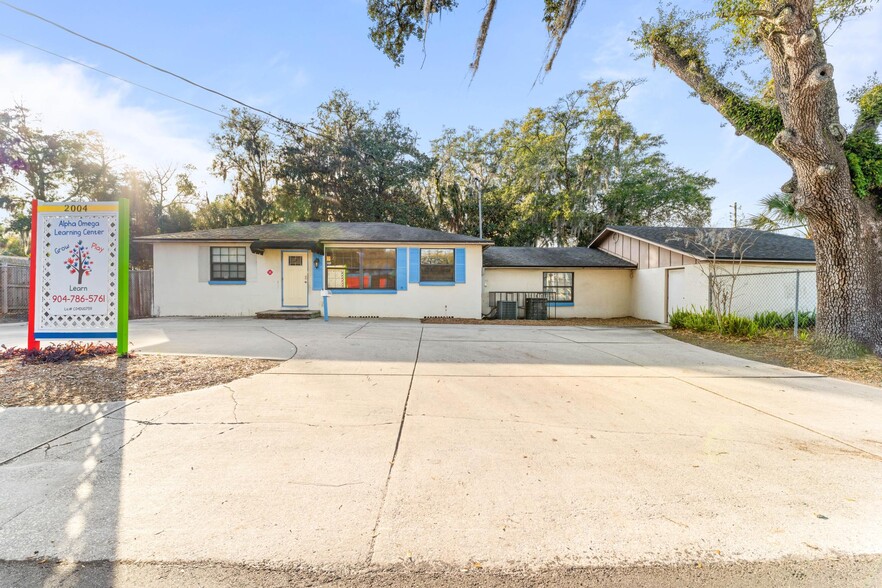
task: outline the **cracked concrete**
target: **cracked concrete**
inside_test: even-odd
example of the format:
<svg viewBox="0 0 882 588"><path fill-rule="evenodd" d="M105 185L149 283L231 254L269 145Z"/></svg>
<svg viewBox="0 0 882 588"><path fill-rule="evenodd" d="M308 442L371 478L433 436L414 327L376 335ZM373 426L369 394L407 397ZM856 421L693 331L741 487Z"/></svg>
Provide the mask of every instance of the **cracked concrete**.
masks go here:
<svg viewBox="0 0 882 588"><path fill-rule="evenodd" d="M249 333L261 332L297 355L269 372L216 387L130 403L0 410L0 561L44 557L80 561L208 561L352 571L410 563L505 570L549 566L603 566L809 560L882 554L882 391L713 353L641 330L432 325L406 321L350 321L289 323L235 322ZM166 332L195 330L203 321L161 326ZM187 338L168 344L186 347Z"/></svg>

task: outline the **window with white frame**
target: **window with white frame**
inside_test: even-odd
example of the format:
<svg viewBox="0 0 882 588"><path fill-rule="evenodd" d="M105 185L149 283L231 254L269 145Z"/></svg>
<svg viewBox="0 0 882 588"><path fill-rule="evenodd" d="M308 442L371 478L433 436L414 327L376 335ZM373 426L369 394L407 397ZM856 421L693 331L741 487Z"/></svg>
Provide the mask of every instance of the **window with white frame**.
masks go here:
<svg viewBox="0 0 882 588"><path fill-rule="evenodd" d="M574 272L543 272L543 290L549 293L549 300L555 302L573 302L574 288Z"/></svg>
<svg viewBox="0 0 882 588"><path fill-rule="evenodd" d="M246 256L245 247L211 247L210 254L210 260L211 264L210 273L210 281L245 281L246 277Z"/></svg>

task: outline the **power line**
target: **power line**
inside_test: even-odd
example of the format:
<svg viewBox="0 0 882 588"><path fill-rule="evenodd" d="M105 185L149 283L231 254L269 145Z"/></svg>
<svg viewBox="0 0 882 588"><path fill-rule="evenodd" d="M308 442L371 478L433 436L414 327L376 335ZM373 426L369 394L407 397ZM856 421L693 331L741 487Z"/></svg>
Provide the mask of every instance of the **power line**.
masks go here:
<svg viewBox="0 0 882 588"><path fill-rule="evenodd" d="M0 0L0 4L18 12L39 20L91 43L114 52L143 65L160 72L178 79L186 83L240 105L251 110L262 114L286 125L301 129L305 132L322 137L321 133L302 125L283 118L216 90L198 83L186 77L141 59L131 54L80 33L52 20L3 0Z"/></svg>
<svg viewBox="0 0 882 588"><path fill-rule="evenodd" d="M42 52L75 64L93 71L164 97L222 118L230 118L223 114L154 89L121 77L73 59L6 34L0 32L0 37L5 38Z"/></svg>
<svg viewBox="0 0 882 588"><path fill-rule="evenodd" d="M230 116L188 101L125 78L76 60L1 32L0 37L8 39L33 49L77 65L82 67L155 94L169 99L227 120L231 120ZM261 132L283 139L286 137L272 131L265 130Z"/></svg>
<svg viewBox="0 0 882 588"><path fill-rule="evenodd" d="M304 132L339 144L339 140L335 137L328 135L304 125L290 121L221 92L193 81L186 77L146 61L126 52L73 30L59 23L6 1L0 0L0 4L21 13L41 21L91 43L114 52L145 66L185 82L193 86L233 102L251 110L262 114L288 126L299 129ZM375 156L352 144L346 146L368 159L376 160ZM79 65L100 71L84 64ZM267 131L263 131L276 136L280 135ZM203 110L208 110L196 105L192 105ZM129 81L136 86L147 88ZM182 100L168 96L173 99L183 102ZM165 94L151 89L150 90L164 95ZM121 79L117 76L112 76Z"/></svg>

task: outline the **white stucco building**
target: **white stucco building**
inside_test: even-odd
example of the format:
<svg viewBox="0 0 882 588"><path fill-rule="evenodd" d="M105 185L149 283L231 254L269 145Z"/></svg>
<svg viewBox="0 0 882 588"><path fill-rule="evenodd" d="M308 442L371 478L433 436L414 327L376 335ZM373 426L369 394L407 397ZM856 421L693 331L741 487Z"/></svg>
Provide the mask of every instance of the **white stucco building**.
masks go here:
<svg viewBox="0 0 882 588"><path fill-rule="evenodd" d="M591 243L590 247L635 264L631 292L631 316L666 323L670 312L678 308L709 308L708 264L716 264L717 275L736 274L732 311L750 317L756 312L770 310L788 312L794 309L795 273L800 272L799 292L802 298L801 310L815 310L815 254L813 241L807 239L747 228L697 228L609 226Z"/></svg>
<svg viewBox="0 0 882 588"><path fill-rule="evenodd" d="M814 248L810 240L749 229L712 229L609 226L587 247L548 248L532 247L497 247L479 238L387 223L335 223L299 222L140 237L138 241L154 245L154 315L159 316L252 316L262 311L319 312L327 295L329 317L475 318L493 316L497 299L518 300L522 315L527 297L546 298L550 317L611 318L629 316L665 323L673 309L709 307L708 263L739 269L732 310L748 316L759 310L774 310L784 313L794 309L797 292L804 311L815 309ZM798 289L791 284L797 271L801 273Z"/></svg>
<svg viewBox="0 0 882 588"><path fill-rule="evenodd" d="M450 317L481 318L481 275L482 249L490 243L477 238L387 223L332 223L298 222L208 230L143 237L138 241L153 244L155 316L252 316L261 311L322 311L324 293L328 294L328 315L335 317Z"/></svg>

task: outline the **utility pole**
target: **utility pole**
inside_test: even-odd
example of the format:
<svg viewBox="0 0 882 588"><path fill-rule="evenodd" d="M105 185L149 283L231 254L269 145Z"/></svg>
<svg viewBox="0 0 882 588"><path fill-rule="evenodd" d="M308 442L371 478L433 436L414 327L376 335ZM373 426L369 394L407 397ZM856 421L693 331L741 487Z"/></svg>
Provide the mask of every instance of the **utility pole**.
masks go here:
<svg viewBox="0 0 882 588"><path fill-rule="evenodd" d="M483 220L482 197L482 190L479 189L479 180L475 175L471 175L470 179L470 183L474 191L477 192L478 205L479 225L479 238L483 240Z"/></svg>
<svg viewBox="0 0 882 588"><path fill-rule="evenodd" d="M482 198L482 191L478 189L478 195L479 217L479 238L483 240L483 221Z"/></svg>
<svg viewBox="0 0 882 588"><path fill-rule="evenodd" d="M733 227L737 228L738 226L739 221L738 210L738 204L739 203L735 202L730 206L733 210L732 215Z"/></svg>

